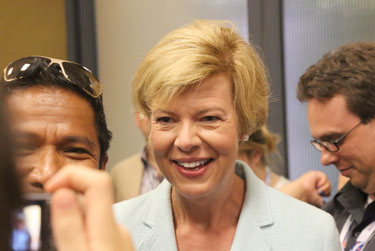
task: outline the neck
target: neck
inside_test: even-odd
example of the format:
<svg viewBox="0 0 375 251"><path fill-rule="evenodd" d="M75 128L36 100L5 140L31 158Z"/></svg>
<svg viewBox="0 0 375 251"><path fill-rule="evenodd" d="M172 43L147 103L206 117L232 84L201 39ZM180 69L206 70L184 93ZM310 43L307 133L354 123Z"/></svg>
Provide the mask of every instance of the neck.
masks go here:
<svg viewBox="0 0 375 251"><path fill-rule="evenodd" d="M216 192L217 196L213 195L197 199L192 199L181 196L175 189L172 189L171 198L175 224L176 229L181 226L186 227L191 226L203 229L211 229L219 226L228 225L232 225L236 226L240 215L245 193L245 183L241 178L234 174L234 177L231 185L231 189L227 189L228 186L223 187Z"/></svg>

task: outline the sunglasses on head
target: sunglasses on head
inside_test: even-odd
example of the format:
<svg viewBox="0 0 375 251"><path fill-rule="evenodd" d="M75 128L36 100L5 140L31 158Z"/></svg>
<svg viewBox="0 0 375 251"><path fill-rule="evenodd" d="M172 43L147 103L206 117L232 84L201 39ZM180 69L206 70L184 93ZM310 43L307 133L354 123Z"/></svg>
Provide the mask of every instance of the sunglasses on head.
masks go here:
<svg viewBox="0 0 375 251"><path fill-rule="evenodd" d="M40 56L31 56L27 57L21 58L10 63L4 70L4 77L5 82L9 82L26 78L32 74L32 71L35 71L35 67L30 67L36 64L40 65L40 66L44 65L47 66L39 71L45 70L52 65L57 64L60 68L62 74L66 80L78 87L94 98L98 98L102 93L102 87L98 80L94 77L89 69L79 64L69 61L52 58L48 57Z"/></svg>

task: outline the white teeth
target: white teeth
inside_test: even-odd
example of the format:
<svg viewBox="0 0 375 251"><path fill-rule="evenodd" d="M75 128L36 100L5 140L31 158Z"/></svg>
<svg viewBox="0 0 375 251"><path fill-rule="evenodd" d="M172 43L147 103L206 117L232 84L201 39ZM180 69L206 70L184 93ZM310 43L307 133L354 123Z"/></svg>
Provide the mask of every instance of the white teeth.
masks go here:
<svg viewBox="0 0 375 251"><path fill-rule="evenodd" d="M207 164L209 160L201 160L203 161L191 162L186 163L184 162L178 162L177 160L178 165L185 167L183 168L193 169L201 165L203 165Z"/></svg>

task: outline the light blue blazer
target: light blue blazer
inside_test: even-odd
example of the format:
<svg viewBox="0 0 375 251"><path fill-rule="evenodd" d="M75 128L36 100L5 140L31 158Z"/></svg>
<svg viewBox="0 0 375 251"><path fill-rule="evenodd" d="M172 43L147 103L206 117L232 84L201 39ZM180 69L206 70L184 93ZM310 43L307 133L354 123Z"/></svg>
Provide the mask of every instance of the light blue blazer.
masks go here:
<svg viewBox="0 0 375 251"><path fill-rule="evenodd" d="M258 179L248 166L243 162L237 161L236 166L236 173L246 181L246 191L245 198L231 249L233 251L242 251L246 250L257 251L269 251L273 250L282 251L341 251L338 234L333 218L328 214L321 210L292 198L272 188L267 187L262 181ZM114 205L114 210L117 221L122 225L128 228L132 236L137 251L173 251L177 250L170 196L171 184L165 179L156 189L148 193L130 200L120 202Z"/></svg>

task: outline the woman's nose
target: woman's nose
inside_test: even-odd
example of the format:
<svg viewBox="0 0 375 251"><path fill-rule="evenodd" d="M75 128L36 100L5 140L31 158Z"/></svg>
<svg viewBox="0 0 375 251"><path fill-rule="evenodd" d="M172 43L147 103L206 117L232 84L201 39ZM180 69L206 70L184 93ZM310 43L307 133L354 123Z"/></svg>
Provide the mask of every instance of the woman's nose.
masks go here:
<svg viewBox="0 0 375 251"><path fill-rule="evenodd" d="M330 152L324 149L323 149L321 153L321 163L326 166L329 165L334 164L338 161L339 157L337 153L333 152Z"/></svg>
<svg viewBox="0 0 375 251"><path fill-rule="evenodd" d="M201 141L196 128L193 124L189 123L185 123L187 124L182 125L178 131L174 144L174 145L182 151L186 152L190 152L195 150L196 149L200 147Z"/></svg>

